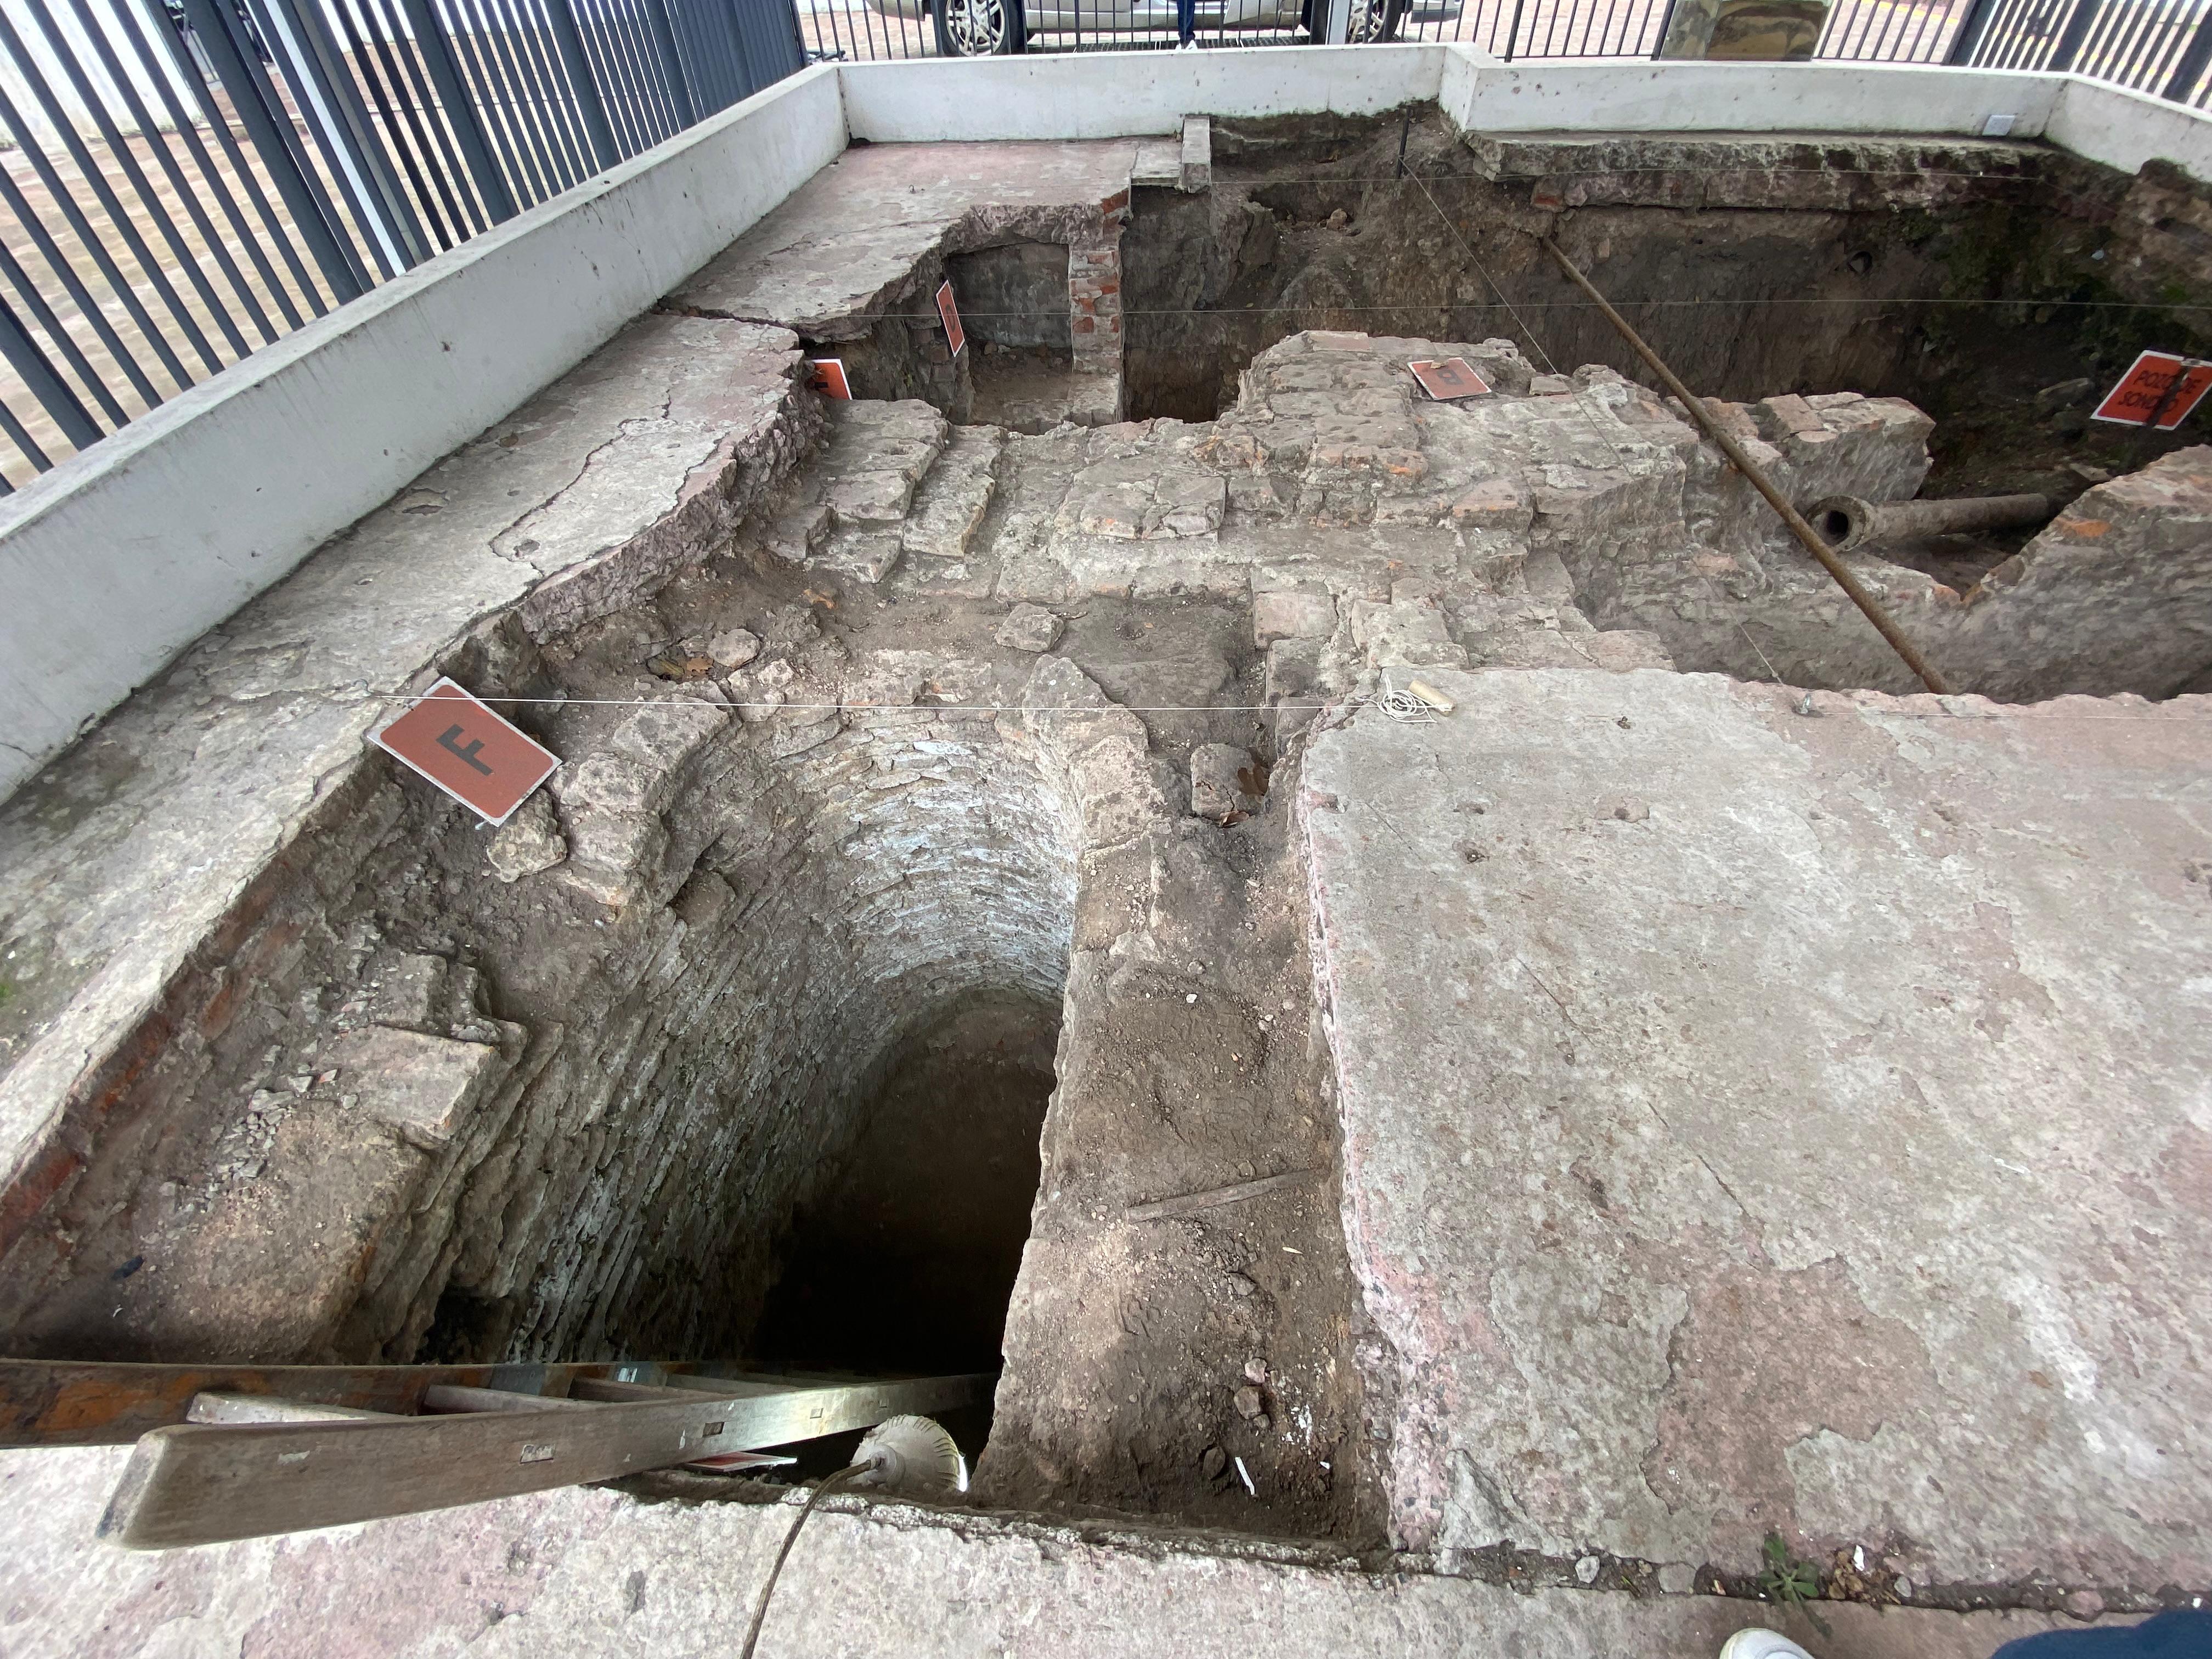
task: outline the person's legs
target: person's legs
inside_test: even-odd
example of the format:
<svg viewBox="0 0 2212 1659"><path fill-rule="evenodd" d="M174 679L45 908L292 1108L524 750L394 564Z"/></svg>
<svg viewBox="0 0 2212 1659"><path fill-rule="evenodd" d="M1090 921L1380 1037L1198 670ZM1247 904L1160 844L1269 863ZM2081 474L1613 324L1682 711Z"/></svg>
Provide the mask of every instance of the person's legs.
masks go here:
<svg viewBox="0 0 2212 1659"><path fill-rule="evenodd" d="M2170 1609L2132 1626L2106 1625L2078 1629L2059 1629L2017 1638L2000 1647L1992 1659L2212 1659L2212 1609Z"/></svg>
<svg viewBox="0 0 2212 1659"><path fill-rule="evenodd" d="M1177 0L1177 17L1179 40L1183 46L1194 45L1195 0Z"/></svg>

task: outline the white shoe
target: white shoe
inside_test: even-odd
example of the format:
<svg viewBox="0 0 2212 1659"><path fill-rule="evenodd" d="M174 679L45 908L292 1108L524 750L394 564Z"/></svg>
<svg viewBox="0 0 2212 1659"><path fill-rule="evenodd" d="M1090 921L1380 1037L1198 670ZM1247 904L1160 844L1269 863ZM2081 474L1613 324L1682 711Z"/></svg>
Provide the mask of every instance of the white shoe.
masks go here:
<svg viewBox="0 0 2212 1659"><path fill-rule="evenodd" d="M1198 43L1194 40L1182 41L1176 49L1180 51L1194 51L1198 49Z"/></svg>
<svg viewBox="0 0 2212 1659"><path fill-rule="evenodd" d="M1753 1626L1739 1631L1729 1638L1720 1650L1718 1659L1814 1659L1808 1650L1779 1633L1761 1626Z"/></svg>

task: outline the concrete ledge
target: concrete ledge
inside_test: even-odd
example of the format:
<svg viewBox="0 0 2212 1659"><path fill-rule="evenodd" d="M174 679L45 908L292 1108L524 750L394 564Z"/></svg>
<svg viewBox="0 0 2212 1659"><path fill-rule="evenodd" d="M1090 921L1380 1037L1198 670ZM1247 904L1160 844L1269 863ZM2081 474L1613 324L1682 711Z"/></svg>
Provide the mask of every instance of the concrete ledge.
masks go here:
<svg viewBox="0 0 2212 1659"><path fill-rule="evenodd" d="M1325 48L1298 46L1176 54L1152 52L1018 56L966 60L840 65L848 123L854 137L877 142L1081 138L1176 134L1186 112L1249 118L1295 112L1375 113L1437 97L1446 58L1456 47L1412 45Z"/></svg>
<svg viewBox="0 0 2212 1659"><path fill-rule="evenodd" d="M571 1656L651 1652L661 1659L727 1659L795 1510L789 1504L641 1503L611 1488L580 1488L315 1533L160 1554L129 1553L91 1541L92 1527L128 1455L125 1448L0 1453L1 1534L15 1571L12 1602L51 1659L244 1650L297 1656ZM1308 1548L911 1507L835 1498L814 1517L781 1576L763 1630L762 1655L999 1655L1009 1659L1305 1659L1305 1656L1516 1654L1531 1659L1654 1654L1701 1659L1741 1627L1785 1626L1781 1613L1745 1600L1547 1589L1528 1593L1468 1579L1315 1565ZM2005 1641L2071 1622L2031 1613L1954 1613L1838 1603L1822 1608L1837 1637L1819 1650L1863 1659L1982 1659Z"/></svg>
<svg viewBox="0 0 2212 1659"><path fill-rule="evenodd" d="M1687 62L1616 64L1540 63L1505 65L1469 52L1447 64L1441 76L1439 101L1448 117L1465 131L1487 133L1522 131L1808 132L1981 136L1990 115L2009 116L2011 138L2044 138L2086 158L2133 173L2148 159L2169 159L2202 178L2212 173L2212 115L2082 77L1931 66L1826 63L1800 64Z"/></svg>
<svg viewBox="0 0 2212 1659"><path fill-rule="evenodd" d="M291 569L317 545L588 355L689 271L712 257L842 149L846 137L834 70L808 70L391 283L216 376L59 466L0 506L0 586L15 598L0 620L0 701L9 730L0 752L1 795L209 629Z"/></svg>

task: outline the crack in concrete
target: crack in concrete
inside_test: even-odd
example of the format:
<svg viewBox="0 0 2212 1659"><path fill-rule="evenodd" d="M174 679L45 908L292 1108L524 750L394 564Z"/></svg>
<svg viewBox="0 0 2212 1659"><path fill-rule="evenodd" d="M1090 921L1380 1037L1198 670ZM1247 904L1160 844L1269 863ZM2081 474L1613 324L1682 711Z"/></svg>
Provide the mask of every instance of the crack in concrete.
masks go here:
<svg viewBox="0 0 2212 1659"><path fill-rule="evenodd" d="M504 551L499 544L502 539L514 535L526 521L556 505L583 481L595 459L628 436L631 419L624 419L609 437L586 453L574 474L553 492L526 508L486 540L495 556L526 565L543 577L553 573L525 553Z"/></svg>
<svg viewBox="0 0 2212 1659"><path fill-rule="evenodd" d="M1749 1210L1726 1180L1719 1175L1702 1152L1676 1133L1665 1114L1646 1097L1644 1103L1675 1143L1697 1161L1730 1200L1747 1224L1753 1221ZM1602 1049L1610 1047L1599 1035L1577 1024L1565 1003L1516 951L1513 959L1553 1003L1565 1024L1575 1031ZM1613 1056L1616 1064L1623 1063L1618 1054Z"/></svg>

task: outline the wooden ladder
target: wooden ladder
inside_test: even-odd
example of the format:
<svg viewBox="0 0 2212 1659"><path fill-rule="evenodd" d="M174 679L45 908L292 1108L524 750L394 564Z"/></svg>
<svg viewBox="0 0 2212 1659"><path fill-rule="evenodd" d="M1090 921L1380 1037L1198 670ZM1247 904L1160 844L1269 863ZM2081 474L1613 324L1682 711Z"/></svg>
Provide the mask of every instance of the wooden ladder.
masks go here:
<svg viewBox="0 0 2212 1659"><path fill-rule="evenodd" d="M0 1449L137 1443L99 1527L99 1536L128 1548L161 1549L236 1540L413 1513L679 1466L726 1471L793 1461L763 1450L876 1425L901 1413L935 1413L988 1401L996 1375L880 1378L757 1370L740 1364L639 1362L484 1365L246 1366L78 1363L0 1359Z"/></svg>

